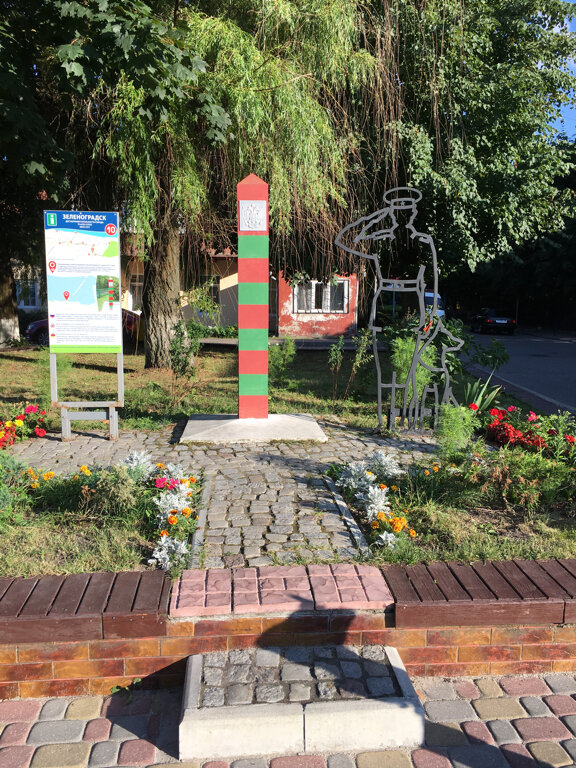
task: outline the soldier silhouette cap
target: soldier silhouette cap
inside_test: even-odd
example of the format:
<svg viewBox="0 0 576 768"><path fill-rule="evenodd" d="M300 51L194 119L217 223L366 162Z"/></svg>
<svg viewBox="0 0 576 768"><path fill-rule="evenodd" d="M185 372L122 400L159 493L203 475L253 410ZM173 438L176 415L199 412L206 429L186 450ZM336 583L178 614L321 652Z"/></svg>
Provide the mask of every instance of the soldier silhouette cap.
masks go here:
<svg viewBox="0 0 576 768"><path fill-rule="evenodd" d="M416 204L422 199L422 195L417 189L409 187L398 187L387 191L383 197L384 202L396 209L404 209L415 208Z"/></svg>

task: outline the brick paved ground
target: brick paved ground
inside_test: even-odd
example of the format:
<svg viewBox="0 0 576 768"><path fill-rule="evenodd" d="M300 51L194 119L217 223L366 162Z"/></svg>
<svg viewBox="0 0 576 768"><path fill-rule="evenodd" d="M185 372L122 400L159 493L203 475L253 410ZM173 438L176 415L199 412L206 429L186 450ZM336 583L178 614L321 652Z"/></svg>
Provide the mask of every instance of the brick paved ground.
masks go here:
<svg viewBox="0 0 576 768"><path fill-rule="evenodd" d="M271 756L266 754L266 735L262 734L262 755L226 761L181 762L184 768L360 768L507 768L531 768L574 765L576 760L576 680L573 673L544 676L446 680L435 678L419 678L413 681L423 701L427 716L427 744L423 749L306 756ZM114 768L118 766L159 767L177 764L177 737L182 689L173 689L160 692L136 692L130 702L123 696L0 702L0 768Z"/></svg>
<svg viewBox="0 0 576 768"><path fill-rule="evenodd" d="M332 484L323 480L322 475L331 464L361 459L381 448L395 452L401 462L408 463L434 449L429 438L384 439L333 424L321 423L329 438L326 443L300 442L263 444L199 445L177 443L183 427L152 432L121 432L119 440L112 444L103 434L77 435L72 442L62 443L57 436L23 442L12 447L11 452L29 465L64 473L94 463L106 465L118 462L132 450L148 450L156 461L180 463L191 473L203 472L208 490L204 550L204 567L260 566L298 562L348 560L356 556L359 530L344 520L345 510Z"/></svg>

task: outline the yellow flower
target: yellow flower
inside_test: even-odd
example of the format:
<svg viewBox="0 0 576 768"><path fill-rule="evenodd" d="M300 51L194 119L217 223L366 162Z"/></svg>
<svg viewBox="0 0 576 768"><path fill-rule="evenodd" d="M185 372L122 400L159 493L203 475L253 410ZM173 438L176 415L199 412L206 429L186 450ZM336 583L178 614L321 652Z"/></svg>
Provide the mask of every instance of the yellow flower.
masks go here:
<svg viewBox="0 0 576 768"><path fill-rule="evenodd" d="M54 477L55 475L55 473L51 471L44 473L42 476L45 481L46 481Z"/></svg>
<svg viewBox="0 0 576 768"><path fill-rule="evenodd" d="M192 510L190 508L186 507L181 510L183 516L188 517L192 514Z"/></svg>
<svg viewBox="0 0 576 768"><path fill-rule="evenodd" d="M188 479L180 479L179 482L182 485L189 486L190 482Z"/></svg>
<svg viewBox="0 0 576 768"><path fill-rule="evenodd" d="M409 536L413 538L417 535L415 530L414 529L410 529L409 532Z"/></svg>
<svg viewBox="0 0 576 768"><path fill-rule="evenodd" d="M21 427L23 424L24 423L23 420L19 419L16 419L14 422L14 423L17 427Z"/></svg>
<svg viewBox="0 0 576 768"><path fill-rule="evenodd" d="M439 471L439 467L436 465L433 466L433 471L437 473Z"/></svg>
<svg viewBox="0 0 576 768"><path fill-rule="evenodd" d="M37 488L39 487L39 483L38 482L34 482L29 486L32 488Z"/></svg>
<svg viewBox="0 0 576 768"><path fill-rule="evenodd" d="M164 469L165 467L166 466L162 463L157 463L156 466L161 469Z"/></svg>
<svg viewBox="0 0 576 768"><path fill-rule="evenodd" d="M80 473L81 471L84 475L89 476L92 474L91 472L86 465L82 465L80 468Z"/></svg>
<svg viewBox="0 0 576 768"><path fill-rule="evenodd" d="M398 487L394 485L392 485L391 488L392 491L397 491L398 489Z"/></svg>
<svg viewBox="0 0 576 768"><path fill-rule="evenodd" d="M4 437L5 433L5 431L1 430L0 431L0 439Z"/></svg>
<svg viewBox="0 0 576 768"><path fill-rule="evenodd" d="M372 529L376 529L379 528L379 524L377 520L373 520L371 524Z"/></svg>
<svg viewBox="0 0 576 768"><path fill-rule="evenodd" d="M387 518L385 513L383 511L379 511L377 515L377 519L382 521L386 521Z"/></svg>
<svg viewBox="0 0 576 768"><path fill-rule="evenodd" d="M424 470L424 475L426 476L430 475L430 474L429 470Z"/></svg>
<svg viewBox="0 0 576 768"><path fill-rule="evenodd" d="M7 421L6 423L5 421L5 427L13 427L14 425L15 424L11 421Z"/></svg>
<svg viewBox="0 0 576 768"><path fill-rule="evenodd" d="M372 476L373 474L374 473L370 471L366 471L366 474Z"/></svg>

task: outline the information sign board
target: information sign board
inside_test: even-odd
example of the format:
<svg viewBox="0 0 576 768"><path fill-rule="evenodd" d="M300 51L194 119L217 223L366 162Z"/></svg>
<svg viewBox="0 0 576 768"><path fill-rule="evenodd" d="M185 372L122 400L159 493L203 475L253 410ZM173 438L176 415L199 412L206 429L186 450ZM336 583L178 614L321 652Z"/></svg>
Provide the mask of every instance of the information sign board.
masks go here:
<svg viewBox="0 0 576 768"><path fill-rule="evenodd" d="M44 211L44 222L46 255L50 353L71 353L122 352L122 334L119 222L117 212L56 211Z"/></svg>

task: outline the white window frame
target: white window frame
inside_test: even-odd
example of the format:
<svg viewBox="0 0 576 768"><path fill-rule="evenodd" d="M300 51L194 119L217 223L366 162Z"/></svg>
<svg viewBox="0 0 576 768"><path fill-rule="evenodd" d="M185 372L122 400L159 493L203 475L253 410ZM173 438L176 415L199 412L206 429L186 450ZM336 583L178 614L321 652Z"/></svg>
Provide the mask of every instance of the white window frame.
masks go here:
<svg viewBox="0 0 576 768"><path fill-rule="evenodd" d="M334 283L324 283L314 280L309 281L296 285L293 290L293 310L294 314L340 314L345 315L349 313L349 305L350 283L349 279L339 279ZM299 309L299 302L301 291L310 290L315 301L317 286L323 286L322 297L322 308ZM330 308L330 301L331 289L339 285L344 285L343 308L335 310Z"/></svg>

